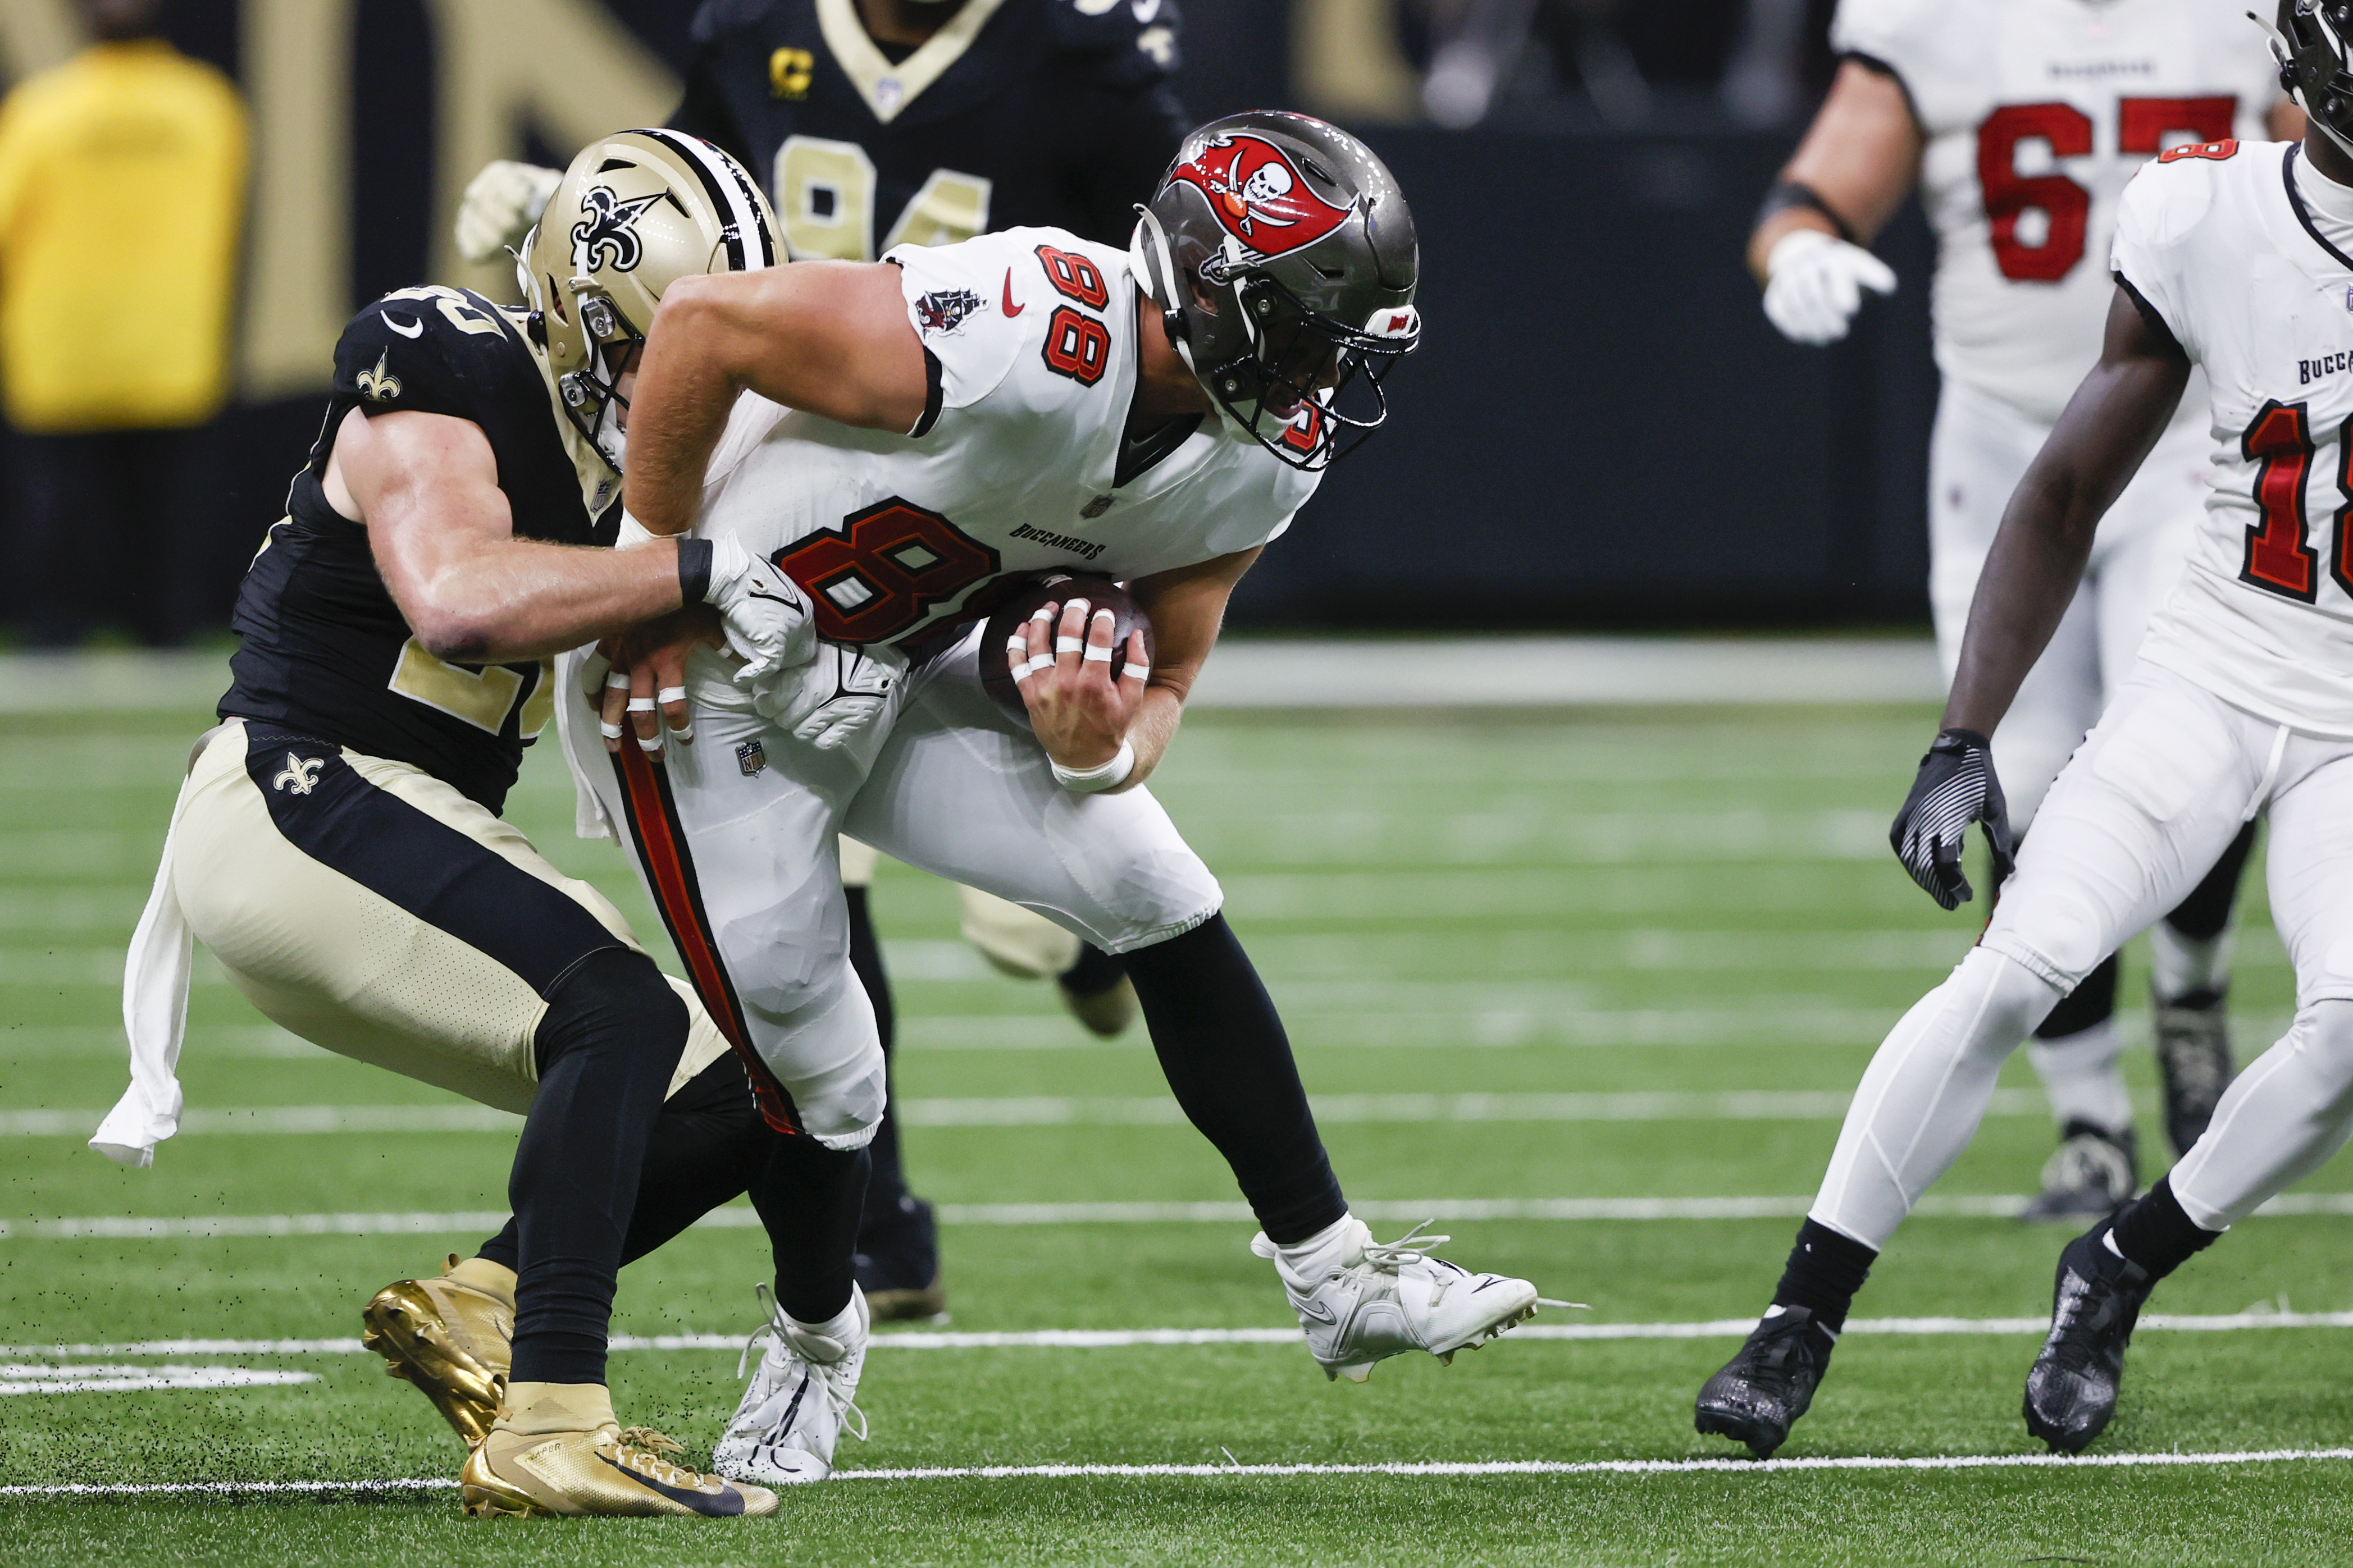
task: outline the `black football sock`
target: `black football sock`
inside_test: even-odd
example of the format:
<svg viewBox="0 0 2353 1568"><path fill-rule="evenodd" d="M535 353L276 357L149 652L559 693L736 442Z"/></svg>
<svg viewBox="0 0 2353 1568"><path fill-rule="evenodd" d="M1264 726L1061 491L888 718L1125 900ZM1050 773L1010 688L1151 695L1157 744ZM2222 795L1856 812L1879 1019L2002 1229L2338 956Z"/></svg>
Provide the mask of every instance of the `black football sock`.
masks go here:
<svg viewBox="0 0 2353 1568"><path fill-rule="evenodd" d="M1224 1156L1267 1236L1280 1245L1305 1240L1345 1215L1345 1202L1320 1141L1282 1022L1254 968L1220 913L1188 932L1124 955L1166 1079L1191 1122Z"/></svg>
<svg viewBox="0 0 2353 1568"><path fill-rule="evenodd" d="M518 1257L512 1379L518 1382L604 1384L609 1317L618 1268L648 1144L688 1035L688 1011L649 957L617 945L588 953L553 984L534 1042L540 1083L519 1141L508 1193L515 1218Z"/></svg>
<svg viewBox="0 0 2353 1568"><path fill-rule="evenodd" d="M789 1316L804 1323L825 1323L850 1303L854 1252L871 1164L868 1150L836 1151L806 1134L768 1133L764 1166L751 1186L752 1200L770 1237L777 1302Z"/></svg>
<svg viewBox="0 0 2353 1568"><path fill-rule="evenodd" d="M2169 1176L2159 1181L2148 1193L2127 1206L2113 1222L2108 1234L2120 1256L2141 1268L2155 1280L2163 1279L2197 1253L2212 1245L2223 1233L2203 1229L2188 1216L2170 1189Z"/></svg>
<svg viewBox="0 0 2353 1568"><path fill-rule="evenodd" d="M732 1052L716 1059L664 1102L649 1141L638 1195L628 1224L620 1261L624 1266L660 1247L706 1214L743 1194L766 1161L765 1128L739 1061ZM512 1217L503 1230L481 1247L478 1256L513 1269L520 1258L518 1226Z"/></svg>
<svg viewBox="0 0 2353 1568"><path fill-rule="evenodd" d="M1083 998L1098 995L1113 987L1126 972L1126 963L1122 958L1107 953L1089 943L1082 943L1078 957L1058 978L1059 986L1073 995Z"/></svg>
<svg viewBox="0 0 2353 1568"><path fill-rule="evenodd" d="M2109 1020L2113 1016L2120 970L2117 958L2112 953L2094 968L2052 1011L2033 1031L2035 1037L2044 1040L2063 1039Z"/></svg>
<svg viewBox="0 0 2353 1568"><path fill-rule="evenodd" d="M1833 1336L1841 1331L1853 1298L1863 1283L1877 1255L1877 1251L1809 1218L1803 1223L1772 1300L1774 1305L1810 1309L1816 1322Z"/></svg>
<svg viewBox="0 0 2353 1568"><path fill-rule="evenodd" d="M850 963L872 1005L885 1062L887 1100L883 1117L869 1151L871 1170L864 1198L866 1220L871 1224L896 1215L907 1190L902 1166L896 1118L895 1064L895 1005L882 961L880 942L871 917L870 889L863 887L844 888L849 913Z"/></svg>
<svg viewBox="0 0 2353 1568"><path fill-rule="evenodd" d="M2199 942L2210 942L2220 936L2228 925L2243 872L2255 840L2257 823L2248 821L2199 885L2178 907L2164 917L2165 923L2183 937Z"/></svg>

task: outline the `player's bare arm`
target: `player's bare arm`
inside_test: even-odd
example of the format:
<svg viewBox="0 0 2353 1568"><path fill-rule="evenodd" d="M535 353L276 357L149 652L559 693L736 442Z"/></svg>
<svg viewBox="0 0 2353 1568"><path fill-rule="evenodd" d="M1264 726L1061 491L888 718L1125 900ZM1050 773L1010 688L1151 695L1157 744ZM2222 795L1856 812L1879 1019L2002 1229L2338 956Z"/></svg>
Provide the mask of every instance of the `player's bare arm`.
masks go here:
<svg viewBox="0 0 2353 1568"><path fill-rule="evenodd" d="M691 526L701 505L704 472L739 394L748 390L784 405L860 428L907 433L921 421L929 386L922 344L907 315L898 268L888 264L809 262L761 271L682 279L664 296L649 331L637 385L625 494L631 515L655 534L676 534Z"/></svg>
<svg viewBox="0 0 2353 1568"><path fill-rule="evenodd" d="M2102 357L2082 383L2010 500L1979 579L1942 727L1989 736L2063 617L2083 574L2098 522L2134 475L2174 414L2190 373L2190 362L2170 334L2150 321L2125 288L2119 287L2111 304Z"/></svg>
<svg viewBox="0 0 2353 1568"><path fill-rule="evenodd" d="M1135 674L1145 667L1142 634L1131 634L1122 678L1110 676L1111 616L1076 600L1063 605L1054 625L1034 619L1026 626L1030 658L1052 658L1021 683L1034 733L1051 759L1070 770L1095 768L1111 762L1124 742L1134 749L1134 766L1118 788L1132 788L1151 775L1177 731L1184 701L1216 641L1232 589L1261 552L1256 547L1135 581L1130 594L1152 622L1156 649L1147 679ZM1068 643L1085 643L1096 652L1092 658Z"/></svg>
<svg viewBox="0 0 2353 1568"><path fill-rule="evenodd" d="M329 502L340 514L366 525L376 567L421 644L438 658L467 664L540 658L679 607L682 598L677 547L666 542L624 552L516 539L491 446L478 425L448 416L413 411L368 416L354 408L343 420L322 484Z"/></svg>
<svg viewBox="0 0 2353 1568"><path fill-rule="evenodd" d="M1878 235L1913 185L1925 143L1901 83L1893 76L1852 59L1841 64L1830 91L1795 153L1778 176L1781 184L1804 187L1828 205L1837 219L1811 205L1786 205L1764 217L1752 235L1747 252L1749 268L1761 287L1768 279L1767 259L1777 241L1803 227L1839 238L1841 221L1850 237L1866 246Z"/></svg>

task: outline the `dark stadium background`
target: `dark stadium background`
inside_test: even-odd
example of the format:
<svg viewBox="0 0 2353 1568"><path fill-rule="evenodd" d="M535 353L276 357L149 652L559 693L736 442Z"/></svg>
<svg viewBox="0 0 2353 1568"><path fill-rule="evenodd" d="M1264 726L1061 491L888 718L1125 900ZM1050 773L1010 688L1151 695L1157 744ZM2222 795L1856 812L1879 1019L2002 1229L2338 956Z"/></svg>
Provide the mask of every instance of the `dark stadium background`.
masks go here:
<svg viewBox="0 0 2353 1568"><path fill-rule="evenodd" d="M1351 122L1389 161L1412 197L1423 243L1426 346L1397 377L1394 426L1334 472L1296 528L1243 584L1232 619L1248 627L1694 626L1888 624L1925 620L1924 463L1935 383L1926 334L1929 239L1910 209L1878 247L1904 279L1896 299L1864 311L1852 339L1825 353L1787 344L1764 321L1740 256L1756 202L1812 105L1804 100L1783 129L1736 126L1699 80L1720 66L1731 6L1696 3L1626 5L1629 38L1662 86L1642 128L1610 127L1574 95L1505 107L1472 132ZM436 209L435 120L443 61L426 0L357 0L347 102L353 162L350 304L432 276L431 245L449 216ZM310 390L241 401L221 422L216 473L192 476L186 527L203 541L204 599L220 617L315 428L320 398ZM1182 97L1197 119L1267 104L1309 108L1284 7L1269 0L1187 0ZM241 78L240 5L211 0L171 8L174 42ZM685 53L688 0L602 0L613 17L675 68ZM565 150L523 121L513 152L560 163ZM1826 5L1815 4L1809 91L1826 79ZM0 583L0 610L14 614L40 585ZM257 105L257 135L273 134L268 112Z"/></svg>

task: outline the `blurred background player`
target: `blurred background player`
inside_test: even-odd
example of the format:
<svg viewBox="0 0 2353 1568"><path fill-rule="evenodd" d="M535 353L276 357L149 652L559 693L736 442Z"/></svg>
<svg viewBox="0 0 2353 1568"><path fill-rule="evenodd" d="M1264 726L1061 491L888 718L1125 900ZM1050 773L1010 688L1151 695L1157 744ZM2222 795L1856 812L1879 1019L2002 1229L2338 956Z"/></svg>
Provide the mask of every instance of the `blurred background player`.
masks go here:
<svg viewBox="0 0 2353 1568"><path fill-rule="evenodd" d="M672 125L730 151L770 190L792 257L871 262L895 244L945 245L1005 226L1050 226L1124 247L1134 223L1134 205L1150 199L1189 125L1166 79L1176 63L1178 18L1172 0L1082 7L1065 0L707 0L694 19L695 54ZM962 889L963 932L997 969L1020 978L1052 978L1072 1013L1096 1035L1117 1036L1135 1018L1136 1000L1121 962L1015 904ZM894 1114L887 1115L871 1148L873 1165L859 1250L859 1279L878 1320L934 1316L945 1310L932 1206L907 1191ZM521 240L556 183L557 171L502 160L487 166L469 188L457 220L457 241L469 260L484 260ZM895 1012L871 913L874 853L850 841L842 847L854 965L875 1006L886 1058L893 1053Z"/></svg>
<svg viewBox="0 0 2353 1568"><path fill-rule="evenodd" d="M2192 0L2010 0L1966 7L1928 0L1841 0L1831 36L1842 58L1828 99L1764 205L1747 252L1771 322L1792 341L1820 345L1844 337L1865 291L1893 292L1895 274L1865 248L1916 182L1938 238L1933 314L1941 384L1929 456L1930 593L1940 657L1949 681L1978 576L2006 502L2097 350L2111 289L2105 265L2122 189L2142 163L2173 144L2301 134L2302 114L2284 99L2263 35L2232 7ZM2024 834L2046 790L2131 664L2149 616L2178 576L2210 487L2202 383L2193 384L2164 437L2104 521L2081 590L1991 742L2015 832ZM2113 1016L2119 966L2112 954L2038 1028L2029 1054L2047 1089L2062 1139L2026 1218L2102 1215L2133 1195L2137 1142ZM2151 929L2153 1010L2169 1139L2185 1152L2200 1133L2232 1071L2225 1014L2232 903L2255 830L2252 821L2190 897Z"/></svg>
<svg viewBox="0 0 2353 1568"><path fill-rule="evenodd" d="M16 435L16 521L5 551L8 575L24 585L25 639L33 646L69 647L92 629L101 604L122 606L142 642L180 643L204 618L186 557L212 526L211 423L229 394L231 307L246 181L248 130L243 102L217 68L184 57L158 35L154 0L85 0L79 9L93 42L67 62L26 79L0 106L0 383Z"/></svg>

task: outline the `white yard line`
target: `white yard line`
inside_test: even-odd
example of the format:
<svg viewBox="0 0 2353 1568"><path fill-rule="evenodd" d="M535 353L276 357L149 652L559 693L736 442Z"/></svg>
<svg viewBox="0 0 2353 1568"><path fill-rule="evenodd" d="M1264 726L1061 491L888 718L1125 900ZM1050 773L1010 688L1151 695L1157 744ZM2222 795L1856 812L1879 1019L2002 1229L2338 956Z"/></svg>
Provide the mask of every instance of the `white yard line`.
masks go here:
<svg viewBox="0 0 2353 1568"><path fill-rule="evenodd" d="M301 1384L320 1381L318 1373L216 1366L68 1364L64 1365L0 1365L0 1396L195 1390Z"/></svg>
<svg viewBox="0 0 2353 1568"><path fill-rule="evenodd" d="M1294 1327L974 1331L917 1330L876 1331L870 1342L874 1350L941 1351L1020 1349L1092 1350L1166 1347L1299 1345L1302 1336ZM0 1356L269 1355L340 1355L367 1353L357 1338L182 1340L0 1347ZM1743 1338L1757 1326L1757 1319L1734 1319L1683 1322L1529 1323L1510 1331L1512 1341L1579 1342ZM2149 1314L2139 1320L2138 1330L2150 1331L2235 1332L2277 1330L2353 1329L2353 1312L2263 1311L2229 1314ZM2041 1336L2049 1331L2047 1317L1852 1319L1841 1332L1871 1336ZM614 1352L740 1351L745 1340L743 1333L689 1333L654 1336L614 1335L609 1345ZM203 1371L199 1368L45 1368L0 1365L0 1377Z"/></svg>
<svg viewBox="0 0 2353 1568"><path fill-rule="evenodd" d="M1401 1479L1595 1475L1632 1476L1760 1475L1830 1471L1944 1471L2015 1468L2173 1468L2353 1460L2353 1447L2194 1453L2102 1454L2073 1457L2049 1454L1797 1458L1757 1460L1730 1458L1573 1461L1519 1460L1345 1464L1054 1465L836 1469L834 1480L1085 1479L1124 1479L1377 1476ZM0 1486L0 1498L372 1494L448 1490L459 1484L446 1477L342 1481L235 1481L109 1485Z"/></svg>
<svg viewBox="0 0 2353 1568"><path fill-rule="evenodd" d="M0 1220L0 1240L162 1240L332 1236L445 1235L496 1232L509 1217L502 1210L180 1216L100 1216ZM1352 1213L1368 1221L1388 1224L1539 1221L1678 1222L1800 1217L1810 1209L1810 1197L1767 1196L1372 1200L1351 1203ZM948 1226L1003 1226L1254 1223L1252 1212L1240 1202L1175 1202L938 1205L938 1221ZM1917 1218L2013 1218L2031 1199L2018 1194L1929 1195L1913 1212ZM2353 1192L2284 1194L2263 1205L2255 1216L2353 1215ZM731 1205L712 1211L695 1223L701 1228L757 1229L758 1216L747 1206Z"/></svg>

